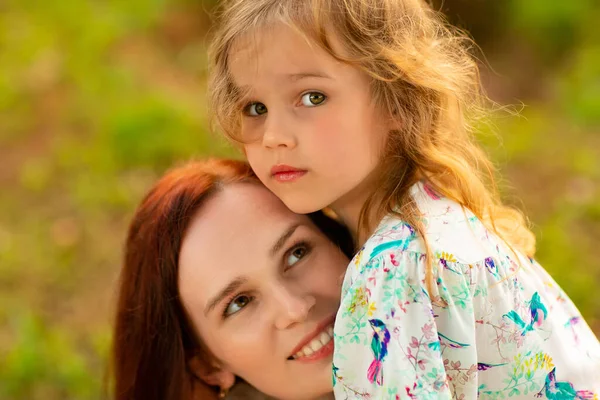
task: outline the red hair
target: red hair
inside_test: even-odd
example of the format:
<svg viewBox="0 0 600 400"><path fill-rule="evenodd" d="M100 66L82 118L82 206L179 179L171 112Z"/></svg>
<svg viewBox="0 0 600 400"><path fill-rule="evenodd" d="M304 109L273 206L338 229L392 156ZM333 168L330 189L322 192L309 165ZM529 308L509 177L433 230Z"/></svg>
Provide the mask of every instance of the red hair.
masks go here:
<svg viewBox="0 0 600 400"><path fill-rule="evenodd" d="M188 362L192 356L199 356L207 362L211 352L204 348L186 314L180 300L178 288L179 256L181 244L191 220L206 201L226 186L234 183L253 182L260 184L247 163L233 160L209 160L202 162L192 162L171 171L159 180L140 204L131 222L126 243L124 265L121 272L113 342L112 358L116 400L185 400L192 399L196 377L188 369ZM350 257L353 250L352 243L347 230L335 221L318 212L309 216L315 224Z"/></svg>

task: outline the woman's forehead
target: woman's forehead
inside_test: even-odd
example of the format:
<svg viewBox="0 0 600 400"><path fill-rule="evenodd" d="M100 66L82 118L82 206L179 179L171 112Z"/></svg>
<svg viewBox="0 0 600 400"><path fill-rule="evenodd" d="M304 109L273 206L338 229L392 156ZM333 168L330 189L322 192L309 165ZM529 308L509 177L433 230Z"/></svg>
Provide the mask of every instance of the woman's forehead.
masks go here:
<svg viewBox="0 0 600 400"><path fill-rule="evenodd" d="M207 202L199 214L200 219L199 223L207 222L215 222L219 224L223 221L232 220L237 221L238 224L247 223L255 223L261 226L266 224L260 222L266 219L270 221L275 220L285 220L302 218L302 216L296 214L289 210L281 200L263 185L259 183L250 182L248 183L237 183L227 185Z"/></svg>
<svg viewBox="0 0 600 400"><path fill-rule="evenodd" d="M200 255L205 261L227 258L245 257L251 253L256 257L264 257L268 254L268 250L284 230L295 224L310 225L308 217L296 214L289 210L275 195L262 185L255 183L239 183L229 185L209 199L192 221L183 242L179 261L183 265L187 262L194 264Z"/></svg>

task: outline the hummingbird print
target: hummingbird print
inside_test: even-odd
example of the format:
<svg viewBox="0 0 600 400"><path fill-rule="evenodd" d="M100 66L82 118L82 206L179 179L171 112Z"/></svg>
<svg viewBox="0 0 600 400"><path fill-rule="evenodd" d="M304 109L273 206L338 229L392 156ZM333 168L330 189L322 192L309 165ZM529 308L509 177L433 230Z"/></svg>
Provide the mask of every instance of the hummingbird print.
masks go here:
<svg viewBox="0 0 600 400"><path fill-rule="evenodd" d="M586 390L576 391L571 383L567 382L560 382L556 380L556 376L555 374L556 368L553 368L546 377L544 387L536 395L537 399L545 396L549 399L554 400L581 400L594 399L595 397L594 393Z"/></svg>
<svg viewBox="0 0 600 400"><path fill-rule="evenodd" d="M388 352L388 346L390 339L390 334L383 321L376 319L370 319L369 321L370 325L374 332L371 342L371 348L374 358L369 367L367 373L368 380L372 383L376 383L380 386L383 385L383 361Z"/></svg>
<svg viewBox="0 0 600 400"><path fill-rule="evenodd" d="M528 331L533 331L534 327L539 327L546 318L548 313L546 308L541 301L539 294L536 291L529 302L529 310L530 322L526 323L520 316L518 313L512 310L508 313L504 315L506 317L522 329L521 335L525 335Z"/></svg>

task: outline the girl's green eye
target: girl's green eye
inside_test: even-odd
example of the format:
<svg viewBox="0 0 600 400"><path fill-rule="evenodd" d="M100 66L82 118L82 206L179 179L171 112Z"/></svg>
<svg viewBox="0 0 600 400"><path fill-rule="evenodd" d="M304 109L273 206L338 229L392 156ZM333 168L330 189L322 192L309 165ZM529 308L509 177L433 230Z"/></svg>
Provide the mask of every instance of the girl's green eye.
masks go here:
<svg viewBox="0 0 600 400"><path fill-rule="evenodd" d="M304 106L311 107L317 106L321 104L326 100L326 96L324 94L317 92L309 92L302 95L301 101Z"/></svg>
<svg viewBox="0 0 600 400"><path fill-rule="evenodd" d="M267 113L267 108L265 104L258 102L257 102L249 104L246 108L246 114L252 116L259 116L264 114Z"/></svg>
<svg viewBox="0 0 600 400"><path fill-rule="evenodd" d="M236 297L227 307L224 313L226 317L234 314L238 312L243 308L250 303L251 299L249 296L243 295L239 295L241 296Z"/></svg>

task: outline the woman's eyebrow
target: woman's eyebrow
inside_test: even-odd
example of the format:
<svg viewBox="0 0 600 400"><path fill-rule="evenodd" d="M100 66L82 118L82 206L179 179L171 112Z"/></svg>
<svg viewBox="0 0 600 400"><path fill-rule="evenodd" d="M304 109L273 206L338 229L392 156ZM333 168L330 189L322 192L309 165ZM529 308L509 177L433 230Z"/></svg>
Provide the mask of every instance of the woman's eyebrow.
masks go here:
<svg viewBox="0 0 600 400"><path fill-rule="evenodd" d="M239 288L239 287L246 282L246 279L242 277L238 277L232 281L225 287L214 296L210 299L204 311L205 315L212 311L223 299L229 296Z"/></svg>
<svg viewBox="0 0 600 400"><path fill-rule="evenodd" d="M279 238L275 243L271 249L270 254L272 256L273 256L278 252L279 252L284 245L287 240L292 236L295 231L300 225L301 224L297 223L288 228Z"/></svg>

